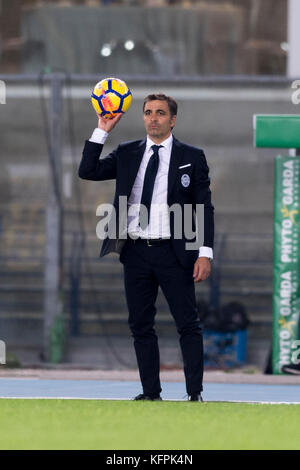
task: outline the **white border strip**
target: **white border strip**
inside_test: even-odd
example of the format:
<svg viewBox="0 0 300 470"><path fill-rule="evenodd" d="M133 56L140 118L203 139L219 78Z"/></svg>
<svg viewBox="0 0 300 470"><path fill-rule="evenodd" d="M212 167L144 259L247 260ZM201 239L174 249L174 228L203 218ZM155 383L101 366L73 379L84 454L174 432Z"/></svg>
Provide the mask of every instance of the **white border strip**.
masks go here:
<svg viewBox="0 0 300 470"><path fill-rule="evenodd" d="M196 84L188 88L181 87L167 86L168 95L172 96L176 99L211 101L253 101L272 102L277 101L291 103L291 93L289 88L281 89L234 88L206 87L201 88ZM7 100L16 99L23 99L40 98L42 92L37 85L7 85L6 90L6 96ZM63 98L70 96L75 99L90 99L93 83L90 87L85 87L74 86L68 91L63 87ZM150 92L163 92L162 88L166 88L155 84L146 88L137 87L132 89L133 99L138 99L143 100L145 96ZM50 89L45 85L43 92L44 97L49 99L50 93Z"/></svg>

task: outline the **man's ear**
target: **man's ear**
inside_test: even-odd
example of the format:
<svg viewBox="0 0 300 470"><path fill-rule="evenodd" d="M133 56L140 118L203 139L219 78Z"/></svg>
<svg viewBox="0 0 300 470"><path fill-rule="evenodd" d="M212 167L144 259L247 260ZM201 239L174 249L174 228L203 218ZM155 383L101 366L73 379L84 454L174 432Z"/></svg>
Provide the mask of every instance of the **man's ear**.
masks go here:
<svg viewBox="0 0 300 470"><path fill-rule="evenodd" d="M171 128L172 130L175 125L177 116L175 114L171 119L170 122Z"/></svg>

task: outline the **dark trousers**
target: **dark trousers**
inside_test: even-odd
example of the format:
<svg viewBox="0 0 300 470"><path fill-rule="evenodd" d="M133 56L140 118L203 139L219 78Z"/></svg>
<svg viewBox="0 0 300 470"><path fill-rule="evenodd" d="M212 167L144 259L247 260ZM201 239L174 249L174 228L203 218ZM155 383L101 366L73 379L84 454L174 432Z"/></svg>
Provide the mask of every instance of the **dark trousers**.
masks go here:
<svg viewBox="0 0 300 470"><path fill-rule="evenodd" d="M203 346L202 329L197 313L193 275L193 266L190 270L183 268L178 262L170 242L157 246L149 246L143 241L139 240L135 242L130 239L125 244L122 255L124 270L125 291L129 315L128 323L134 340L134 344L140 376L144 395L155 395L161 393L161 387L159 375L160 365L158 342L154 326L156 310L155 306L159 285L167 301L171 312L174 318L179 336L183 360L186 383L186 389L188 394L202 391L203 367Z"/></svg>

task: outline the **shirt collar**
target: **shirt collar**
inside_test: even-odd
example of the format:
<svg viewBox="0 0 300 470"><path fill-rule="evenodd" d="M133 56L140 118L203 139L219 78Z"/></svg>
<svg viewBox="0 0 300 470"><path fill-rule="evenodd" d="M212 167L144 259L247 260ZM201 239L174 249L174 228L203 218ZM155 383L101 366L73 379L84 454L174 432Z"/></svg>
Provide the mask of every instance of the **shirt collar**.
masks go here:
<svg viewBox="0 0 300 470"><path fill-rule="evenodd" d="M167 150L171 150L173 139L173 137L172 132L169 137L159 144L161 145ZM149 136L147 136L146 149L148 151L151 149L152 145L158 145L154 143Z"/></svg>

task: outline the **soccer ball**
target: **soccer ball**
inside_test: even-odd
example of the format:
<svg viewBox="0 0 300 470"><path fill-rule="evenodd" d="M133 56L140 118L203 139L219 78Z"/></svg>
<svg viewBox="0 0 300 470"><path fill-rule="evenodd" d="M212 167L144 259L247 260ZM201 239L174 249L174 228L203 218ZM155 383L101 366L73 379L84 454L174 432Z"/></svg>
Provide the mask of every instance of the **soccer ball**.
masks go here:
<svg viewBox="0 0 300 470"><path fill-rule="evenodd" d="M131 104L132 98L131 92L124 81L116 78L106 78L97 83L95 86L91 96L92 105L96 112L98 114L107 119L112 119L119 113L125 113L129 108Z"/></svg>

